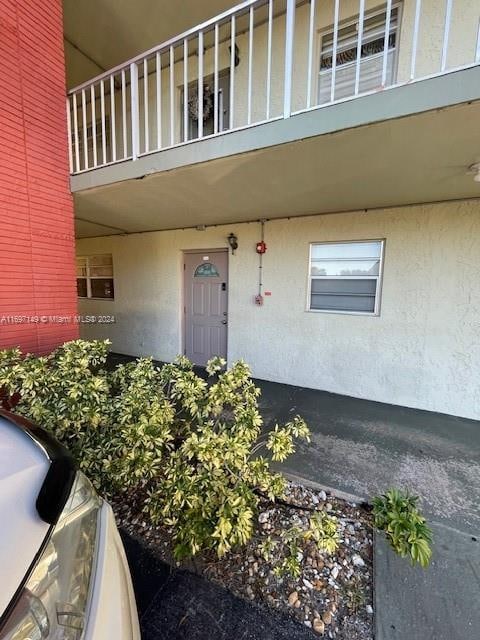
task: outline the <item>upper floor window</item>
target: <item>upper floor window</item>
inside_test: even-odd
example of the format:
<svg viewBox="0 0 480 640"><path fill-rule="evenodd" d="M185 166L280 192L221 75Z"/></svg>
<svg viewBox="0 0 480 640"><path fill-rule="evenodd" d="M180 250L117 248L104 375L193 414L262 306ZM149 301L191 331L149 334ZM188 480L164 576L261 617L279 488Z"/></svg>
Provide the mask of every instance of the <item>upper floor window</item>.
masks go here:
<svg viewBox="0 0 480 640"><path fill-rule="evenodd" d="M317 243L311 245L310 258L310 278L309 309L315 311L354 313L375 315L379 313L383 250L384 244L383 240Z"/></svg>
<svg viewBox="0 0 480 640"><path fill-rule="evenodd" d="M113 266L112 255L97 255L91 256L77 257L77 292L79 297L84 298L90 298L113 299L114 295Z"/></svg>
<svg viewBox="0 0 480 640"><path fill-rule="evenodd" d="M370 91L380 87L382 83L387 15L386 10L378 12L366 14L364 19L360 58L359 93ZM355 21L338 28L334 96L335 100L353 96L355 92L356 66L359 29L358 16ZM333 58L334 34L333 29L323 35L321 39L321 44L319 78L319 104L329 103L331 99L332 66ZM388 34L387 64L385 86L391 85L395 82L396 70L396 55L398 44L399 6L394 6L391 12Z"/></svg>

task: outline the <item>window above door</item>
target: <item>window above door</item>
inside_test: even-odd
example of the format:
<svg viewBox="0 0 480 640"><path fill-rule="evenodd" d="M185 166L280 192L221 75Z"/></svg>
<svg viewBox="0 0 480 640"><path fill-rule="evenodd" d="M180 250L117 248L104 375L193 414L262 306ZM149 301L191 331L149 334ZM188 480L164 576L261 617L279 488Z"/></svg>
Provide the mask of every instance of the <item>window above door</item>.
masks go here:
<svg viewBox="0 0 480 640"><path fill-rule="evenodd" d="M194 277L220 277L217 267L212 263L208 262L204 262L197 267L194 273Z"/></svg>

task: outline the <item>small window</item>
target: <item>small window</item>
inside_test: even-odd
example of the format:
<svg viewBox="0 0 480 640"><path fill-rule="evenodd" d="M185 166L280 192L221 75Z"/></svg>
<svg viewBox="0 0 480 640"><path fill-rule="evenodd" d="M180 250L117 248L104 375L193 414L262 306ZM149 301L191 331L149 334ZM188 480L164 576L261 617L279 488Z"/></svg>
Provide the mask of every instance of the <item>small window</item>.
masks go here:
<svg viewBox="0 0 480 640"><path fill-rule="evenodd" d="M364 19L360 58L359 93L371 91L381 87L382 83L386 25L388 12L384 11L373 14L366 14ZM336 66L334 96L335 100L349 97L355 95L356 66L359 26L357 16L356 21L339 28L337 39ZM319 104L330 103L332 75L334 34L332 30L322 36L321 45L319 79ZM399 17L399 7L392 7L388 33L386 86L392 85L395 81L395 72Z"/></svg>
<svg viewBox="0 0 480 640"><path fill-rule="evenodd" d="M206 262L199 265L195 270L194 277L219 277L219 273L215 265L208 262Z"/></svg>
<svg viewBox="0 0 480 640"><path fill-rule="evenodd" d="M113 261L111 255L96 255L98 256L77 257L77 293L79 297L84 298L114 299Z"/></svg>
<svg viewBox="0 0 480 640"><path fill-rule="evenodd" d="M310 256L310 277L309 310L317 311L368 314L379 314L380 290L382 272L383 240L370 241L312 244Z"/></svg>

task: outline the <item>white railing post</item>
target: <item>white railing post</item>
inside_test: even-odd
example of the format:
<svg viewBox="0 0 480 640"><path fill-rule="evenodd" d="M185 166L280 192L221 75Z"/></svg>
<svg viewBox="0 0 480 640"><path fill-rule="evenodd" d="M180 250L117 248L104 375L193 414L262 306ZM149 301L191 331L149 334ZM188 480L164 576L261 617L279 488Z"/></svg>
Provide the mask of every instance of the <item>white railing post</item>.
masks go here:
<svg viewBox="0 0 480 640"><path fill-rule="evenodd" d="M236 26L235 14L231 15L230 30L230 78L229 101L229 128L233 130L234 122L234 108L235 86L235 68L236 54L235 50Z"/></svg>
<svg viewBox="0 0 480 640"><path fill-rule="evenodd" d="M106 164L107 160L106 147L106 126L105 103L105 93L104 80L101 80L100 84L101 116L101 130L102 152L102 164Z"/></svg>
<svg viewBox="0 0 480 640"><path fill-rule="evenodd" d="M410 76L411 81L415 78L416 68L416 63L418 42L419 28L421 12L421 0L416 0L416 4L413 35L412 46L411 67Z"/></svg>
<svg viewBox="0 0 480 640"><path fill-rule="evenodd" d="M268 120L270 117L271 89L271 80L272 58L272 40L273 18L273 0L269 0L268 17L268 25L267 48L267 67L266 90L266 119Z"/></svg>
<svg viewBox="0 0 480 640"><path fill-rule="evenodd" d="M475 58L475 62L480 62L480 19L479 21L477 34L476 51Z"/></svg>
<svg viewBox="0 0 480 640"><path fill-rule="evenodd" d="M161 149L162 145L162 97L161 68L161 55L159 51L156 54L155 68L156 80L156 114L157 136L157 150Z"/></svg>
<svg viewBox="0 0 480 640"><path fill-rule="evenodd" d="M363 42L364 19L365 17L365 0L360 0L359 20L358 25L358 30L357 47L356 58L355 81L355 85L354 92L356 96L359 93L361 64L361 57ZM333 54L332 57L332 79L333 77L333 67L334 69L333 60Z"/></svg>
<svg viewBox="0 0 480 640"><path fill-rule="evenodd" d="M136 63L131 63L130 66L131 100L131 130L132 152L132 160L137 160L139 153L139 106L138 83L138 68Z"/></svg>
<svg viewBox="0 0 480 640"><path fill-rule="evenodd" d="M149 95L148 84L149 80L148 73L148 60L146 57L143 62L143 90L144 96L143 100L144 120L144 151L148 153L150 144L149 141Z"/></svg>
<svg viewBox="0 0 480 640"><path fill-rule="evenodd" d="M67 125L68 146L68 150L69 164L70 173L73 173L73 163L72 140L72 134L71 117L71 113L70 100L67 96L66 103Z"/></svg>
<svg viewBox="0 0 480 640"><path fill-rule="evenodd" d="M333 102L335 98L336 80L337 54L338 41L339 21L339 8L340 0L335 0L334 7L334 22L333 41L332 60L331 83L330 101ZM357 67L359 63L358 56L358 51L357 54Z"/></svg>
<svg viewBox="0 0 480 640"><path fill-rule="evenodd" d="M252 89L253 67L253 40L254 18L254 9L252 4L249 11L249 25L248 48L248 73L247 96L247 124L250 125L252 120Z"/></svg>
<svg viewBox="0 0 480 640"><path fill-rule="evenodd" d="M442 51L441 70L443 72L445 71L447 63L448 48L449 42L450 29L452 9L452 0L446 0L445 18L444 31L444 35Z"/></svg>
<svg viewBox="0 0 480 640"><path fill-rule="evenodd" d="M88 152L88 143L87 120L86 92L84 88L81 93L82 101L82 127L83 145L83 149L84 169L89 169Z"/></svg>
<svg viewBox="0 0 480 640"><path fill-rule="evenodd" d="M315 18L316 0L310 0L309 29L307 64L307 87L306 104L307 108L311 108L312 79L313 69L313 55L314 45L315 23Z"/></svg>
<svg viewBox="0 0 480 640"><path fill-rule="evenodd" d="M74 134L74 139L75 161L75 171L78 172L80 171L80 162L79 143L78 120L77 93L74 93L72 103L73 112Z"/></svg>
<svg viewBox="0 0 480 640"><path fill-rule="evenodd" d="M170 112L170 143L172 147L175 143L175 85L174 74L175 68L174 47L172 44L169 48L169 84L170 106L169 110Z"/></svg>
<svg viewBox="0 0 480 640"><path fill-rule="evenodd" d="M392 10L392 0L387 0L386 19L385 27L384 48L383 56L382 75L382 87L385 88L387 78L388 60L389 48L390 34L390 30Z"/></svg>
<svg viewBox="0 0 480 640"><path fill-rule="evenodd" d="M183 139L185 143L188 139L188 126L189 122L188 111L188 47L188 40L186 37L183 42Z"/></svg>
<svg viewBox="0 0 480 640"><path fill-rule="evenodd" d="M219 25L220 24L216 23L214 29L214 133L216 134L219 130ZM223 113L220 116L223 123Z"/></svg>
<svg viewBox="0 0 480 640"><path fill-rule="evenodd" d="M204 101L204 86L203 82L204 70L204 46L203 31L200 31L198 35L198 121L198 138L203 138L203 123Z"/></svg>
<svg viewBox="0 0 480 640"><path fill-rule="evenodd" d="M116 143L116 117L115 108L116 110L115 101L115 80L114 75L110 75L110 119L111 141L111 161L115 163L117 158Z"/></svg>
<svg viewBox="0 0 480 640"><path fill-rule="evenodd" d="M292 107L292 87L293 65L293 51L294 39L295 17L296 0L287 0L286 15L285 55L284 91L284 108L283 117L288 119L291 115Z"/></svg>

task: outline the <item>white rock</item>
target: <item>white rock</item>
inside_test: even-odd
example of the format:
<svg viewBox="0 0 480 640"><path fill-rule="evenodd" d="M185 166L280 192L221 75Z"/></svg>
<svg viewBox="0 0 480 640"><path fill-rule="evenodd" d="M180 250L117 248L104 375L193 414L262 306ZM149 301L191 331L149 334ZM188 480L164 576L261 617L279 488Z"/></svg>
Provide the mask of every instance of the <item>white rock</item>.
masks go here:
<svg viewBox="0 0 480 640"><path fill-rule="evenodd" d="M258 520L260 524L265 524L267 521L268 523L269 515L268 511L267 511L259 514Z"/></svg>
<svg viewBox="0 0 480 640"><path fill-rule="evenodd" d="M338 576L339 571L338 567L335 566L331 571L331 575L333 579L336 579Z"/></svg>
<svg viewBox="0 0 480 640"><path fill-rule="evenodd" d="M313 585L309 580L305 579L303 579L303 584L309 589L313 589Z"/></svg>
<svg viewBox="0 0 480 640"><path fill-rule="evenodd" d="M372 615L373 613L373 609L371 605L366 605L366 610L367 614Z"/></svg>
<svg viewBox="0 0 480 640"><path fill-rule="evenodd" d="M322 491L319 492L318 496L320 500L325 502L327 498L326 492L322 490Z"/></svg>
<svg viewBox="0 0 480 640"><path fill-rule="evenodd" d="M352 561L355 566L363 567L365 564L363 560L359 555L355 554L352 558Z"/></svg>

